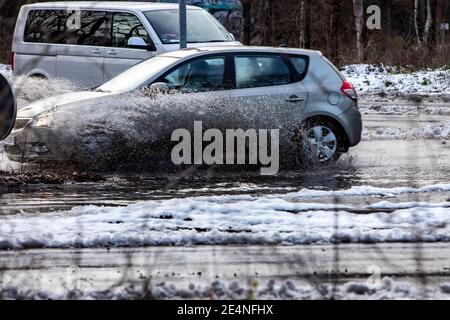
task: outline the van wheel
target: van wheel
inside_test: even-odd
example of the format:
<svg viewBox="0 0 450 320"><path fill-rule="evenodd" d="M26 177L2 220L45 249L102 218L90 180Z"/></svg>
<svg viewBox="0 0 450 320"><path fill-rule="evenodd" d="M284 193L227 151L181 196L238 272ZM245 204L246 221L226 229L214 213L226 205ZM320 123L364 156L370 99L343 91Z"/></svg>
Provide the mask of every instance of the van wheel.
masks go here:
<svg viewBox="0 0 450 320"><path fill-rule="evenodd" d="M300 137L297 141L300 145L301 157L313 163L326 164L336 162L347 148L347 144L344 133L343 133L341 128L332 121L324 119L316 119L311 121L307 121L302 125L299 133Z"/></svg>

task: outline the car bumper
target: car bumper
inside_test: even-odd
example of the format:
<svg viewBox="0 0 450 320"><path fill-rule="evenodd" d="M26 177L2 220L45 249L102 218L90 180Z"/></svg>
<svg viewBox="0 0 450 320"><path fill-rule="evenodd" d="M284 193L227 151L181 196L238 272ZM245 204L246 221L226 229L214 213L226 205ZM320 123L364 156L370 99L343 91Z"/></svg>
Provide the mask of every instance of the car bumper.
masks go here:
<svg viewBox="0 0 450 320"><path fill-rule="evenodd" d="M9 137L3 141L4 150L9 160L16 162L26 162L37 163L35 162L44 163L50 161L52 157L51 153L47 146L41 142L42 140L38 138L35 131L25 128L26 129L17 130L13 131Z"/></svg>
<svg viewBox="0 0 450 320"><path fill-rule="evenodd" d="M345 111L339 116L339 120L345 131L347 136L348 142L348 147L352 147L360 143L362 135L362 118L360 112L356 106L352 106Z"/></svg>

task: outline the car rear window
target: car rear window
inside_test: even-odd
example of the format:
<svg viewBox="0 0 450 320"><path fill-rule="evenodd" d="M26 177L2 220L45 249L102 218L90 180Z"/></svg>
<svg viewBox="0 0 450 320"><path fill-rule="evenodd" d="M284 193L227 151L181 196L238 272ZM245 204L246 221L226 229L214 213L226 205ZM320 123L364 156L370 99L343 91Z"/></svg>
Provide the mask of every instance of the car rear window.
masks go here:
<svg viewBox="0 0 450 320"><path fill-rule="evenodd" d="M308 62L306 58L302 57L294 56L295 57L291 57L291 61L299 75L303 75L306 73L307 65Z"/></svg>

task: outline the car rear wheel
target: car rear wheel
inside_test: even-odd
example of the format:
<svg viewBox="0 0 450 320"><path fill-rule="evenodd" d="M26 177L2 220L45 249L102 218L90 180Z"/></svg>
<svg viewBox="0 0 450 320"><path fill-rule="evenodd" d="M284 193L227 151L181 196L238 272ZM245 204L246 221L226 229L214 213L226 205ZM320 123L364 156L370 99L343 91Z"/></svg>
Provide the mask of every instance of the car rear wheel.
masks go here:
<svg viewBox="0 0 450 320"><path fill-rule="evenodd" d="M341 155L346 149L346 140L341 128L332 121L319 119L320 120L308 121L301 127L300 148L302 154L302 158L314 163L325 164L332 163L338 160Z"/></svg>

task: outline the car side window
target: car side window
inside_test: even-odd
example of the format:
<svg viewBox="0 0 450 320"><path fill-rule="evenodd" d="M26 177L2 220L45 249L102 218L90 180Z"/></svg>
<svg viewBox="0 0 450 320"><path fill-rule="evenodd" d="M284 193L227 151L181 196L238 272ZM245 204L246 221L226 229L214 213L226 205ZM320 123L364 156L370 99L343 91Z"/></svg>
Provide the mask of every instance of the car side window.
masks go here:
<svg viewBox="0 0 450 320"><path fill-rule="evenodd" d="M108 13L103 11L88 11L84 10L80 11L50 10L32 10L29 13L25 30L24 41L36 43L63 44L83 45L92 46L109 46L111 43L111 34L110 21Z"/></svg>
<svg viewBox="0 0 450 320"><path fill-rule="evenodd" d="M133 14L129 13L113 13L112 32L112 46L119 48L128 48L128 40L132 37L140 37L148 44L152 43L150 37L144 26L141 22L138 17Z"/></svg>
<svg viewBox="0 0 450 320"><path fill-rule="evenodd" d="M291 82L291 74L289 68L280 55L235 55L236 87L240 89L244 88L248 88L283 85Z"/></svg>
<svg viewBox="0 0 450 320"><path fill-rule="evenodd" d="M225 86L225 57L218 57L200 58L184 64L167 75L160 81L167 83L172 88L178 89L184 92L198 92L222 90Z"/></svg>

